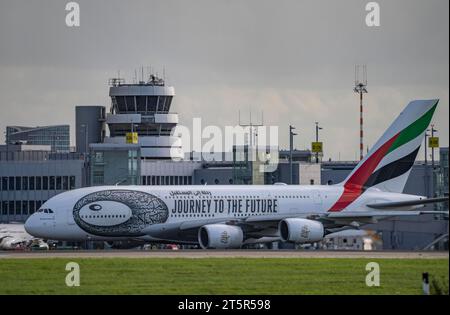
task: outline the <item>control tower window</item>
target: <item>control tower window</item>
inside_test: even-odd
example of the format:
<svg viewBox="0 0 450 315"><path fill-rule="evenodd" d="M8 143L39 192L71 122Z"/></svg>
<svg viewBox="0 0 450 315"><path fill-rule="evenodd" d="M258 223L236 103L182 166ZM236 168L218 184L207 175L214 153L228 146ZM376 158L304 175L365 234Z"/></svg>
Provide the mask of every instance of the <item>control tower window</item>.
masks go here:
<svg viewBox="0 0 450 315"><path fill-rule="evenodd" d="M147 108L148 112L154 112L156 111L158 98L157 96L148 96L147 99L148 103ZM161 96L160 99L162 98Z"/></svg>
<svg viewBox="0 0 450 315"><path fill-rule="evenodd" d="M125 98L127 111L135 111L135 103L134 96L126 96Z"/></svg>
<svg viewBox="0 0 450 315"><path fill-rule="evenodd" d="M171 96L164 97L165 100L162 107L161 105L163 104L160 104L159 109L159 111L166 112L168 112L169 111L172 98Z"/></svg>
<svg viewBox="0 0 450 315"><path fill-rule="evenodd" d="M157 109L158 112L162 112L164 108L165 104L166 97L162 96L160 96L158 100Z"/></svg>
<svg viewBox="0 0 450 315"><path fill-rule="evenodd" d="M136 96L137 110L137 111L141 113L145 113L146 111L146 97L144 96Z"/></svg>
<svg viewBox="0 0 450 315"><path fill-rule="evenodd" d="M119 112L126 112L127 110L125 103L125 97L123 96L116 96L117 106Z"/></svg>
<svg viewBox="0 0 450 315"><path fill-rule="evenodd" d="M170 135L172 130L171 128L161 128L160 130L160 132L161 130L160 135Z"/></svg>

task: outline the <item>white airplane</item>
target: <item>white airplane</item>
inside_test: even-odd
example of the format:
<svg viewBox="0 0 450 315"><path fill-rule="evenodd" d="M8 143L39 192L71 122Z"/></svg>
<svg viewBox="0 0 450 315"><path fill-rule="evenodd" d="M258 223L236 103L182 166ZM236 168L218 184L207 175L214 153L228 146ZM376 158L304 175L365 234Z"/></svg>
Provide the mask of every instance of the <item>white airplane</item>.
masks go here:
<svg viewBox="0 0 450 315"><path fill-rule="evenodd" d="M239 248L244 244L279 240L300 243L308 243L320 241L329 233L356 227L394 216L408 216L436 212L419 210L428 203L445 201L449 198L428 198L421 196L402 194L403 190L428 126L437 106L438 100L417 100L410 103L382 136L367 155L341 184L322 186L280 185L154 186L104 186L83 188L59 194L43 204L41 209L26 220L25 228L32 235L46 239L61 240L100 240L111 241L125 239L139 239L147 241L198 244L203 248Z"/></svg>
<svg viewBox="0 0 450 315"><path fill-rule="evenodd" d="M0 250L7 250L20 248L23 246L27 246L37 242L38 246L41 248L46 247L48 250L48 245L37 239L25 231L24 224L17 223L13 223L9 224L0 224Z"/></svg>

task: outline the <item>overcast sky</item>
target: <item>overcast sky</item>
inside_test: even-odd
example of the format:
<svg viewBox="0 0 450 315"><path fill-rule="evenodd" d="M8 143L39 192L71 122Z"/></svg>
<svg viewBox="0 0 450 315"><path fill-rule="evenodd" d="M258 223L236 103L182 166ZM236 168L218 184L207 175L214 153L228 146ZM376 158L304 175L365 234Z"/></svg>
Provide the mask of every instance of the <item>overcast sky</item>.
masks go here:
<svg viewBox="0 0 450 315"><path fill-rule="evenodd" d="M414 0L378 1L381 8L381 27L368 28L365 24L365 4L370 1L232 0L166 0L162 1L136 0L79 0L81 11L81 27L72 29L65 25L65 6L68 1L56 0L0 0L0 129L4 132L6 125L38 125L70 123L74 137L74 105L98 104L110 107L107 81L119 71L130 82L136 68L151 66L161 74L164 66L169 84L175 86L176 94L171 110L179 113L182 124L190 126L193 117L203 117L203 123L221 126L237 124L238 110L243 111L242 118L252 109L255 116L263 110L266 124L280 126L280 146L288 147L288 124L296 125L299 133L294 142L297 148L309 148L314 136L314 122L318 120L324 128L320 136L324 142L325 158L352 160L357 156L359 145L359 116L358 97L353 92L355 64L368 64L368 93L365 97L365 145L372 145L406 104L413 99L439 98L441 101L434 119L443 147L449 144L449 0Z"/></svg>

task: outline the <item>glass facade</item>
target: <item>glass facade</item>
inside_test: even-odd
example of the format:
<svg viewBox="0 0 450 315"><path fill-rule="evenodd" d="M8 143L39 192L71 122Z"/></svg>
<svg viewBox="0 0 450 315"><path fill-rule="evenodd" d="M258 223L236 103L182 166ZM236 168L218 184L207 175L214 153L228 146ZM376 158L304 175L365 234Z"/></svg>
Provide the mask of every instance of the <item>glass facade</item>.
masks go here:
<svg viewBox="0 0 450 315"><path fill-rule="evenodd" d="M28 195L29 198L35 197L35 193L45 192L59 193L63 191L72 190L75 188L76 177L67 175L69 176L13 176L15 177L0 176L0 196L3 196L2 192L8 192L13 194L12 196L16 197L21 196L27 198L27 194L23 195L26 191L27 192L33 195ZM5 200L0 197L0 214L4 216L27 216L32 214L47 200L26 199L28 200L18 200L14 198L16 200Z"/></svg>
<svg viewBox="0 0 450 315"><path fill-rule="evenodd" d="M10 126L6 127L6 142L10 144L19 143L34 145L50 145L53 152L70 152L70 129L69 125L60 125L58 126L32 127Z"/></svg>
<svg viewBox="0 0 450 315"><path fill-rule="evenodd" d="M141 179L141 184L144 185L192 185L192 176L167 176L154 175L150 176L142 176Z"/></svg>
<svg viewBox="0 0 450 315"><path fill-rule="evenodd" d="M448 148L440 148L440 159L439 168L435 172L435 179L436 195L440 197L448 196L449 190L449 153ZM443 211L448 211L449 207L448 202L443 203L436 203L436 210Z"/></svg>
<svg viewBox="0 0 450 315"><path fill-rule="evenodd" d="M257 154L255 148L252 148L247 145L242 147L236 146L233 147L233 177L232 182L235 184L244 184L261 185L265 184L266 177L265 173L260 171L261 162L257 159L251 158Z"/></svg>
<svg viewBox="0 0 450 315"><path fill-rule="evenodd" d="M102 148L101 152L94 149L91 153L91 167L90 171L91 175L91 182L93 186L108 185L140 185L140 150L139 146L129 147L124 146L111 149Z"/></svg>
<svg viewBox="0 0 450 315"><path fill-rule="evenodd" d="M0 177L0 191L37 191L48 190L63 191L75 189L75 176L24 176L8 177L2 176L4 177Z"/></svg>
<svg viewBox="0 0 450 315"><path fill-rule="evenodd" d="M27 216L32 214L37 211L40 207L46 200L24 200L8 201L2 200L0 203L0 214L4 216Z"/></svg>

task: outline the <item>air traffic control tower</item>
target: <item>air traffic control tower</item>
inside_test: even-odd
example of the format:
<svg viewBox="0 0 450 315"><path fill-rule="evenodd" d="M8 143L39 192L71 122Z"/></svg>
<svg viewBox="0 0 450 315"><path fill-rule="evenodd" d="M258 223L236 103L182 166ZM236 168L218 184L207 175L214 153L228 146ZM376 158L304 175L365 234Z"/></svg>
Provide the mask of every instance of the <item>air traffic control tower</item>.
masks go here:
<svg viewBox="0 0 450 315"><path fill-rule="evenodd" d="M166 86L164 80L154 75L150 75L148 81L139 81L138 83L128 84L122 79L118 78L110 79L109 82L110 88L109 93L112 102L110 112L106 117L106 122L109 128L110 133L110 137L105 138L105 143L116 144L137 143L140 148L140 153L141 159L152 160L161 160L174 158L178 159L182 159L184 155L182 148L180 137L171 136L171 131L179 123L178 114L170 112L172 100L175 95L174 87L170 86ZM129 136L137 134L137 138L127 142L127 135Z"/></svg>

